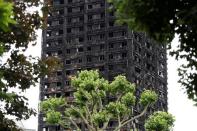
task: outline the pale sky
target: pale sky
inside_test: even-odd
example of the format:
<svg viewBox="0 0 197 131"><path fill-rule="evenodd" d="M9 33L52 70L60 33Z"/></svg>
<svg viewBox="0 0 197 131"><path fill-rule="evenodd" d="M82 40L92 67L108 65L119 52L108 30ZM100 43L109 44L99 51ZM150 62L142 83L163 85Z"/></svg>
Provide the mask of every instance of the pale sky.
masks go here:
<svg viewBox="0 0 197 131"><path fill-rule="evenodd" d="M184 94L184 92L183 87L182 87L177 83L178 79L177 70L178 65L180 65L180 62L178 62L173 58L169 56L168 57L168 104L169 112L173 114L175 116L176 120L174 128L174 131L197 131L197 124L196 126L197 118L197 107L193 106L194 103L192 101L188 100L186 94ZM30 106L37 109L38 108L39 90L39 83L36 87L32 87L32 88L26 91L26 95L29 99L29 102ZM30 54L36 56L40 56L41 48L41 31L39 31L38 43L36 47L33 47L28 50L28 54ZM25 127L25 128L32 129L37 129L38 122L37 117L32 117L32 118L28 120L22 121ZM176 37L172 43L174 46L178 44L178 41Z"/></svg>
<svg viewBox="0 0 197 131"><path fill-rule="evenodd" d="M179 60L179 62L177 61L173 58L169 56L168 57L168 102L169 112L173 114L175 116L176 120L174 128L174 131L197 131L197 107L193 106L194 104L194 102L192 101L187 99L187 96L184 92L184 87L180 87L182 86L178 83L177 82L179 78L177 74L177 69L181 63ZM175 48L178 43L178 41L177 37L173 40L172 45Z"/></svg>

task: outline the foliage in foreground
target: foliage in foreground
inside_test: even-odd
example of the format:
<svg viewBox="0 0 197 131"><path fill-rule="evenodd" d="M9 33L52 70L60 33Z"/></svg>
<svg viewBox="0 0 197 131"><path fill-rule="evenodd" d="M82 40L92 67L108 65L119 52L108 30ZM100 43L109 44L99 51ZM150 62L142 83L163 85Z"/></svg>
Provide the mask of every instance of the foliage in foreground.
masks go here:
<svg viewBox="0 0 197 131"><path fill-rule="evenodd" d="M159 112L154 112L153 115L149 116L150 117L146 120L145 125L145 127L146 131L170 131L173 126L174 121L175 121L174 117L170 114L166 112L157 111Z"/></svg>
<svg viewBox="0 0 197 131"><path fill-rule="evenodd" d="M86 124L89 131L98 131L96 130L102 131L106 130L110 120L117 120L117 124L115 127L114 131L118 131L126 125L139 118L146 114L147 108L153 105L157 100L157 95L154 91L148 90L144 90L141 95L138 101L135 95L135 85L126 80L126 77L120 75L116 77L113 81L109 83L108 81L100 77L98 71L81 71L77 76L72 78L72 86L76 91L74 94L74 103L70 102L64 98L50 98L44 101L40 105L41 109L46 115L46 121L50 124L60 124L62 127L67 128L80 130L80 127L78 125L79 121ZM137 103L141 106L139 115L134 116L133 111L134 107Z"/></svg>
<svg viewBox="0 0 197 131"><path fill-rule="evenodd" d="M113 4L116 11L116 15L118 19L118 23L124 24L126 23L132 30L137 31L141 31L146 32L149 36L157 41L164 43L168 43L172 41L176 33L178 35L180 44L178 46L174 51L171 51L171 55L176 56L177 60L183 59L188 61L181 65L178 71L179 71L180 80L179 81L186 89L188 96L188 98L193 100L197 103L197 45L196 47L197 41L197 1L195 0L147 0L146 1L142 0L107 0Z"/></svg>
<svg viewBox="0 0 197 131"><path fill-rule="evenodd" d="M13 16L13 12L12 11L13 7L11 3L6 2L2 0L0 0L0 29L6 31L9 29L9 24L12 24L16 22L11 18Z"/></svg>
<svg viewBox="0 0 197 131"><path fill-rule="evenodd" d="M39 6L44 6L40 0L5 0L0 0L0 62L0 130L5 131L13 130L12 131L18 130L13 120L6 118L6 116L13 116L17 120L24 119L28 119L31 115L35 115L35 110L28 107L28 99L22 94L25 90L29 89L31 85L35 85L38 81L39 77L45 74L54 62L48 59L43 61L41 61L37 58L30 56L25 56L24 54L28 47L34 45L37 37L36 32L37 29L41 28L42 24L42 18L39 13L39 10L29 12L29 8L35 8ZM51 65L47 67L47 63Z"/></svg>

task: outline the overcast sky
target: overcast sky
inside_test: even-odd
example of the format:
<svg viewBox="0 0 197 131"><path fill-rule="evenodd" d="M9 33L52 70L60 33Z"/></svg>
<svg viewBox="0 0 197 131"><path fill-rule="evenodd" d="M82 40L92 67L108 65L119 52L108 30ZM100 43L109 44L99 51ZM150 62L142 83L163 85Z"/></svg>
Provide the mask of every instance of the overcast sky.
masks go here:
<svg viewBox="0 0 197 131"><path fill-rule="evenodd" d="M194 103L192 101L188 100L186 94L184 94L184 89L176 82L178 81L177 68L180 64L180 62L178 62L173 58L169 56L168 57L168 104L169 112L173 114L175 116L176 120L174 128L174 131L197 131L197 124L196 126L197 118L197 107L193 106ZM32 87L32 88L26 91L26 95L29 99L30 106L37 109L38 108L39 90L39 83L36 87ZM38 43L36 47L34 47L30 48L27 52L32 55L36 56L40 56L41 48L41 31L39 31ZM38 123L37 117L33 117L30 119L22 122L24 123L25 128L33 129L37 129L37 121ZM174 47L178 44L178 41L176 37L172 43Z"/></svg>
<svg viewBox="0 0 197 131"><path fill-rule="evenodd" d="M174 126L174 131L197 131L197 111L197 107L193 106L195 104L192 101L187 99L187 95L184 92L184 87L181 87L179 83L177 83L177 82L179 78L177 74L177 69L181 63L180 61L178 62L173 58L169 56L168 57L168 102L169 112L173 114L176 118L175 127ZM174 47L176 47L178 45L178 41L177 37L173 40L172 45Z"/></svg>

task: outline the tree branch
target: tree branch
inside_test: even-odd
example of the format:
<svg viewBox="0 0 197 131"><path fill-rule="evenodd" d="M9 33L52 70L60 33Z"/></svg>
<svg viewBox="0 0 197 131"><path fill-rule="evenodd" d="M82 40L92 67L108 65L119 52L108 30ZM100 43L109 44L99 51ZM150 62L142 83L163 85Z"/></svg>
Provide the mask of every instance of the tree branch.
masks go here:
<svg viewBox="0 0 197 131"><path fill-rule="evenodd" d="M117 98L118 103L119 102L123 95L124 94L117 95L118 97Z"/></svg>
<svg viewBox="0 0 197 131"><path fill-rule="evenodd" d="M90 112L87 104L85 104L85 108L88 115L90 121L90 125L93 126L92 117L92 116Z"/></svg>
<svg viewBox="0 0 197 131"><path fill-rule="evenodd" d="M94 131L95 130L88 122L88 120L86 120L82 113L76 109L72 106L71 107L72 109L79 113L82 119L85 123L85 125L86 123L89 129L90 130Z"/></svg>
<svg viewBox="0 0 197 131"><path fill-rule="evenodd" d="M100 96L98 94L97 91L95 92L97 95L98 96L99 96L98 98L99 100L99 104L98 102L99 106L99 111L102 111L103 107L103 105L102 100Z"/></svg>
<svg viewBox="0 0 197 131"><path fill-rule="evenodd" d="M132 121L139 118L145 114L149 105L147 105L142 112L138 115L130 119L125 122L120 126L115 129L114 131L118 131L120 128Z"/></svg>
<svg viewBox="0 0 197 131"><path fill-rule="evenodd" d="M64 119L67 119L76 127L77 131L80 131L81 130L79 126L77 125L75 121L72 120L72 117L64 117ZM58 123L63 127L65 127L64 122L65 124L66 120L63 121L62 119L61 123Z"/></svg>
<svg viewBox="0 0 197 131"><path fill-rule="evenodd" d="M109 118L107 121L107 122L104 123L102 130L105 130L107 127L110 120Z"/></svg>
<svg viewBox="0 0 197 131"><path fill-rule="evenodd" d="M78 125L77 125L75 121L74 122L70 116L69 119L73 125L77 128L77 131L81 131L81 130Z"/></svg>
<svg viewBox="0 0 197 131"><path fill-rule="evenodd" d="M118 126L121 127L120 115L118 113ZM120 130L119 128L118 130Z"/></svg>

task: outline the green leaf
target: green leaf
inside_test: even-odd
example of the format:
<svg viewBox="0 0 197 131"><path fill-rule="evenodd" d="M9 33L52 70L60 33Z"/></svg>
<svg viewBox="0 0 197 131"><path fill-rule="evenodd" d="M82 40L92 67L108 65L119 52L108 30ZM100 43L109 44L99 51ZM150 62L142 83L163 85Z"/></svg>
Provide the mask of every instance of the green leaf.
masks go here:
<svg viewBox="0 0 197 131"><path fill-rule="evenodd" d="M148 90L146 90L142 92L140 99L140 104L142 104L144 106L150 105L154 104L157 100L158 96L157 95L154 91Z"/></svg>
<svg viewBox="0 0 197 131"><path fill-rule="evenodd" d="M55 110L51 110L47 112L46 117L46 122L49 124L59 124L60 120L61 122L62 116L60 112L53 111Z"/></svg>
<svg viewBox="0 0 197 131"><path fill-rule="evenodd" d="M175 121L174 117L170 114L166 112L157 111L159 112L154 112L153 115L149 116L150 117L146 120L145 125L145 129L148 131L170 131L173 126L174 121Z"/></svg>
<svg viewBox="0 0 197 131"><path fill-rule="evenodd" d="M123 97L122 95L121 102L123 103L129 108L131 108L131 106L134 106L136 101L136 98L133 93L127 92L129 93L126 93Z"/></svg>
<svg viewBox="0 0 197 131"><path fill-rule="evenodd" d="M117 94L124 94L128 92L134 93L133 92L135 91L135 87L133 83L132 85L129 81L128 82L125 76L117 75L119 76L115 77L114 81L112 81L112 83L110 85L110 92L115 95L115 94L119 93Z"/></svg>
<svg viewBox="0 0 197 131"><path fill-rule="evenodd" d="M0 29L2 29L4 31L8 31L9 29L9 24L13 24L17 23L13 20L12 16L13 18L13 7L11 3L5 2L2 0L0 0Z"/></svg>

